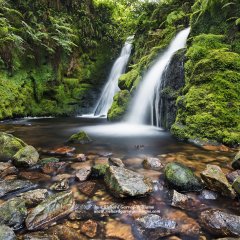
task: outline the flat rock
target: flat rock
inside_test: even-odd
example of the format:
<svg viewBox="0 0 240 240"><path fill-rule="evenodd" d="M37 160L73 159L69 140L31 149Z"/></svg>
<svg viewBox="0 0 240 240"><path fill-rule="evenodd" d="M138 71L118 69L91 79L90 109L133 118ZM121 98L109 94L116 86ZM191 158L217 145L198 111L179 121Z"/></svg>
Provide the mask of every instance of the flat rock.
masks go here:
<svg viewBox="0 0 240 240"><path fill-rule="evenodd" d="M81 232L87 236L91 238L94 238L95 237L97 233L97 229L98 225L97 222L93 221L94 220L89 220L85 222L84 222L82 226L81 227Z"/></svg>
<svg viewBox="0 0 240 240"><path fill-rule="evenodd" d="M26 221L26 226L28 230L38 230L50 225L53 222L69 214L73 211L75 205L75 201L74 201L72 192L66 191L68 192L63 192L52 195L46 199L36 207L33 209L31 211L28 215Z"/></svg>
<svg viewBox="0 0 240 240"><path fill-rule="evenodd" d="M238 236L240 235L240 216L235 215L227 213L217 209L211 209L209 210L203 211L200 215L200 219L202 227L211 233L215 235L221 236L225 237Z"/></svg>
<svg viewBox="0 0 240 240"><path fill-rule="evenodd" d="M26 146L28 145L20 139L13 136L13 135L2 132L0 132L0 160L11 160L16 153L21 149Z"/></svg>
<svg viewBox="0 0 240 240"><path fill-rule="evenodd" d="M163 165L160 159L156 158L148 157L143 160L143 164L144 168L149 169L155 170L159 170L163 168Z"/></svg>
<svg viewBox="0 0 240 240"><path fill-rule="evenodd" d="M7 194L13 193L17 191L26 191L30 189L35 187L36 185L29 181L21 180L4 180L0 181L0 197L2 197L6 195Z"/></svg>
<svg viewBox="0 0 240 240"><path fill-rule="evenodd" d="M3 240L16 240L16 236L13 230L9 227L5 225L0 225L0 239Z"/></svg>
<svg viewBox="0 0 240 240"><path fill-rule="evenodd" d="M39 159L39 155L36 149L32 146L27 145L19 150L13 157L13 161L14 165L18 167L22 167L26 166L29 167L34 165L37 164L37 163Z"/></svg>
<svg viewBox="0 0 240 240"><path fill-rule="evenodd" d="M133 196L131 197L139 196L143 196L153 191L153 185L150 179L146 177L145 176L135 172L121 167L110 166L107 170L105 175L104 180L106 184L113 194L118 197L124 197Z"/></svg>
<svg viewBox="0 0 240 240"><path fill-rule="evenodd" d="M76 171L76 178L81 182L86 181L91 174L91 167L84 167Z"/></svg>
<svg viewBox="0 0 240 240"><path fill-rule="evenodd" d="M153 240L157 240L163 237L165 237L171 235L176 231L177 223L174 221L160 217L159 215L153 214L149 214L145 216L137 219L136 219L135 223L136 233L136 237L137 237L142 240L146 240L150 239Z"/></svg>
<svg viewBox="0 0 240 240"><path fill-rule="evenodd" d="M19 177L24 179L36 181L39 182L43 182L48 181L52 178L49 175L34 171L23 171L19 173Z"/></svg>
<svg viewBox="0 0 240 240"><path fill-rule="evenodd" d="M17 197L19 197L25 201L26 206L30 207L35 206L40 203L47 198L49 194L48 193L47 189L37 189L23 193L17 195Z"/></svg>
<svg viewBox="0 0 240 240"><path fill-rule="evenodd" d="M13 198L15 199L11 199L5 202L0 205L0 213L1 211L0 220L0 224L4 224L17 230L17 229L21 228L24 221L27 215L27 209L23 200L19 198Z"/></svg>
<svg viewBox="0 0 240 240"><path fill-rule="evenodd" d="M131 226L114 220L107 223L105 228L106 230L106 238L108 239L112 239L129 240L133 240L135 239L132 233L132 231Z"/></svg>
<svg viewBox="0 0 240 240"><path fill-rule="evenodd" d="M6 176L12 174L16 174L18 172L17 168L10 163L8 162L0 162L0 179L2 179Z"/></svg>
<svg viewBox="0 0 240 240"><path fill-rule="evenodd" d="M169 163L165 166L164 173L166 181L169 186L170 187L178 191L182 192L197 191L201 191L203 188L201 181L194 173L191 169L187 167L182 164L176 162L173 162Z"/></svg>
<svg viewBox="0 0 240 240"><path fill-rule="evenodd" d="M220 193L225 196L233 198L237 197L232 187L229 183L225 175L222 171L221 168L215 165L207 165L207 167L202 173L201 171L201 176L206 185L209 189Z"/></svg>
<svg viewBox="0 0 240 240"><path fill-rule="evenodd" d="M64 173L66 166L67 168L68 163L64 162L51 162L46 164L42 167L42 171L46 174L53 174Z"/></svg>

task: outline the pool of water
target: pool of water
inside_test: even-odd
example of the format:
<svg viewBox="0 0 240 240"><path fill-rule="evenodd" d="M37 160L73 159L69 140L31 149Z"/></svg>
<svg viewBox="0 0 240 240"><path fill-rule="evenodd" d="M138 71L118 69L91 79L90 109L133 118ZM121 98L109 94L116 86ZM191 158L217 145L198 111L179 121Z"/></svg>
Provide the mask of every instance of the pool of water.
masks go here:
<svg viewBox="0 0 240 240"><path fill-rule="evenodd" d="M166 193L163 177L163 171L157 171L144 169L142 165L142 161L145 156L158 157L163 158L165 162L178 161L192 168L198 175L209 163L218 165L226 172L230 171L229 164L235 153L231 152L221 152L207 151L192 144L181 142L172 137L170 133L161 129L145 126L134 126L123 124L109 124L105 118L79 118L29 118L0 122L0 131L6 131L24 140L24 141L40 150L44 150L56 148L64 146L72 146L76 147L76 153L83 153L87 155L104 155L104 153L112 153L112 156L121 158L128 168L141 173L151 178L156 184L156 191L147 197L138 199L128 199L119 202L127 205L132 205L137 204L149 206L153 206L154 210L166 217L198 223L198 214L201 209L193 209L190 211L185 211L169 207L167 202L164 197ZM239 202L220 197L215 201L210 201L202 200L200 194L190 194L208 208L217 207L226 211L240 213ZM101 201L108 201L112 203L119 203L118 199L114 198L108 191L101 180L94 179L97 181L99 188L93 196L87 197L81 194L76 195L76 199L78 203L83 203L88 200ZM67 144L67 139L73 134L82 130L86 131L93 140L91 143L82 145L78 144ZM133 221L133 217L126 214L118 214L107 218L106 223L111 218L132 226ZM214 237L202 230L196 239L213 239ZM48 188L54 180L40 184L41 186ZM71 189L76 192L76 183L74 180L71 184ZM180 239L192 239L183 235ZM71 170L67 169L67 173L71 174Z"/></svg>

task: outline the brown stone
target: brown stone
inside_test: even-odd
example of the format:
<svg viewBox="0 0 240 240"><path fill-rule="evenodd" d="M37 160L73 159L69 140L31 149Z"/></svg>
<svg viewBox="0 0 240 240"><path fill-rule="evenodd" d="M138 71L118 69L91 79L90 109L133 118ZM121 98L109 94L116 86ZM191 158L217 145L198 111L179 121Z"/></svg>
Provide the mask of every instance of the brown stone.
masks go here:
<svg viewBox="0 0 240 240"><path fill-rule="evenodd" d="M37 172L33 172L23 171L25 172L21 172L19 173L19 177L20 177L24 179L30 180L43 181L48 181L52 178L49 175Z"/></svg>
<svg viewBox="0 0 240 240"><path fill-rule="evenodd" d="M64 172L66 167L69 164L65 162L52 162L50 163L45 164L42 168L42 171L47 174L55 174L62 173Z"/></svg>
<svg viewBox="0 0 240 240"><path fill-rule="evenodd" d="M88 196L92 196L94 193L96 189L96 183L92 181L88 181L86 182L85 182L78 184L78 187L79 191Z"/></svg>
<svg viewBox="0 0 240 240"><path fill-rule="evenodd" d="M97 222L96 222L92 220L87 220L89 221L84 222L81 228L81 232L87 236L91 238L95 237L97 232L97 228L98 226Z"/></svg>
<svg viewBox="0 0 240 240"><path fill-rule="evenodd" d="M124 224L120 222L116 221L111 221L106 224L106 238L114 239L129 240L133 240L135 239L132 233L132 230L130 225Z"/></svg>
<svg viewBox="0 0 240 240"><path fill-rule="evenodd" d="M8 162L0 162L0 179L2 179L6 176L12 174L16 174L18 172L17 168L10 163Z"/></svg>
<svg viewBox="0 0 240 240"><path fill-rule="evenodd" d="M76 149L73 147L63 146L65 147L62 147L50 150L44 150L42 151L43 153L53 155L68 156L70 155L71 157L73 154L73 153Z"/></svg>

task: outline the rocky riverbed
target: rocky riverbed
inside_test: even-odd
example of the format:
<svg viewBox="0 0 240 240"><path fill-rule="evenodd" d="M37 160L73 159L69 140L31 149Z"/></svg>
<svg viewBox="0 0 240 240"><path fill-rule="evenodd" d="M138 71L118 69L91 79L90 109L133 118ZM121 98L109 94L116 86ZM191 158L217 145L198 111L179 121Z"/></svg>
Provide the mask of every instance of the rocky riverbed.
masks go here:
<svg viewBox="0 0 240 240"><path fill-rule="evenodd" d="M240 188L240 157L236 150L226 148L196 151L181 151L164 154L141 154L120 156L114 152L91 150L91 138L82 133L74 136L60 146L48 148L37 148L29 145L19 138L5 132L0 132L0 239L4 240L21 239L27 240L42 239L70 240L81 239L166 239L171 240L186 239L238 239L240 235L240 204L239 200ZM89 145L88 150L80 151L82 144Z"/></svg>

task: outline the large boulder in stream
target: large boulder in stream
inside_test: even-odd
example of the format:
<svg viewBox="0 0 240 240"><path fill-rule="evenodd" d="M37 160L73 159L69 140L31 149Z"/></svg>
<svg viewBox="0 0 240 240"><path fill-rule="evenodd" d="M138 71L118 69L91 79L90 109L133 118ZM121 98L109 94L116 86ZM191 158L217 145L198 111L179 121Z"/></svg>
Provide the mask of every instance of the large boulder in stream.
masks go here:
<svg viewBox="0 0 240 240"><path fill-rule="evenodd" d="M121 167L111 166L107 168L104 180L106 184L114 195L118 197L126 197L130 196L132 197L139 196L143 196L153 191L152 181L148 178L143 175L140 174L135 172Z"/></svg>
<svg viewBox="0 0 240 240"><path fill-rule="evenodd" d="M32 146L30 146L28 145L19 150L13 157L14 163L14 165L18 167L22 167L27 166L27 167L31 166L36 165L39 159L39 155L36 149Z"/></svg>
<svg viewBox="0 0 240 240"><path fill-rule="evenodd" d="M36 185L29 181L21 180L3 180L1 181L0 182L0 197L2 197L6 195L7 194L14 193L20 191L22 191L23 192L33 188L37 186Z"/></svg>
<svg viewBox="0 0 240 240"><path fill-rule="evenodd" d="M13 136L13 135L2 132L0 132L0 161L3 160L8 160L12 159L15 154L21 149L26 146L28 145L20 139Z"/></svg>
<svg viewBox="0 0 240 240"><path fill-rule="evenodd" d="M23 200L19 198L15 198L7 201L0 205L0 224L4 224L8 226L12 227L17 230L17 229L21 228L22 225L27 215L27 209Z"/></svg>
<svg viewBox="0 0 240 240"><path fill-rule="evenodd" d="M200 218L201 224L203 228L214 235L221 236L230 236L228 237L235 236L239 236L240 234L240 216L235 215L227 213L217 209L211 209L205 211L201 213Z"/></svg>
<svg viewBox="0 0 240 240"><path fill-rule="evenodd" d="M206 169L202 172L201 171L201 176L206 185L209 189L220 193L225 196L229 197L229 196L234 199L236 196L236 195L232 187L229 183L225 175L219 166L213 165L208 164Z"/></svg>
<svg viewBox="0 0 240 240"><path fill-rule="evenodd" d="M171 162L173 163L168 163L165 167L164 172L166 181L169 186L170 187L177 190L177 191L184 192L196 191L200 191L204 188L203 187L201 180L197 177L191 169L187 167L182 164L175 162Z"/></svg>
<svg viewBox="0 0 240 240"><path fill-rule="evenodd" d="M16 236L13 230L9 227L5 225L0 225L0 239L3 240L16 240Z"/></svg>
<svg viewBox="0 0 240 240"><path fill-rule="evenodd" d="M238 170L236 169L240 169L240 151L239 151L234 158L232 164L231 164L233 169Z"/></svg>
<svg viewBox="0 0 240 240"><path fill-rule="evenodd" d="M69 214L73 211L75 204L75 203L72 192L68 191L64 192L63 192L52 195L38 205L38 206L31 210L31 211L27 217L26 222L26 226L28 230L35 230L42 229L45 227L50 226L51 223Z"/></svg>

